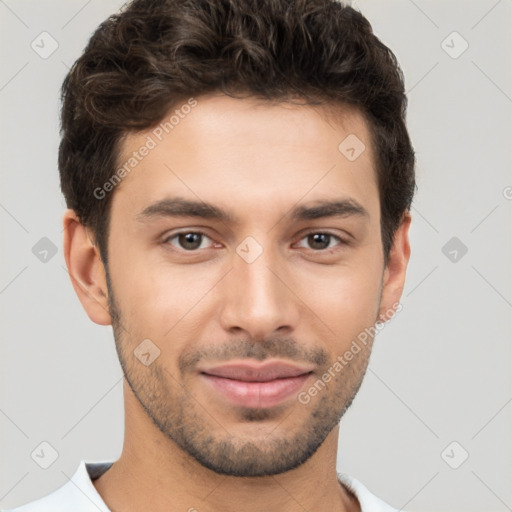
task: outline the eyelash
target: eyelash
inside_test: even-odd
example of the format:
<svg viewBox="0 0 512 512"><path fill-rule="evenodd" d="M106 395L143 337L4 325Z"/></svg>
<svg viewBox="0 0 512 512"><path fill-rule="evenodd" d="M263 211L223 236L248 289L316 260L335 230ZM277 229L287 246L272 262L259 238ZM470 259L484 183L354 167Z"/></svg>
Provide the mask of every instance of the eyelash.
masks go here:
<svg viewBox="0 0 512 512"><path fill-rule="evenodd" d="M305 233L300 240L302 240L313 234L322 234L337 239L339 243L339 246L346 246L350 243L339 236L334 234L327 231L310 231L312 232ZM187 234L197 234L207 238L211 239L205 232L199 231L186 230L178 232L166 237L163 241L164 244L173 245L168 242L174 239L180 235ZM336 248L327 248L325 249L311 249L313 252L321 254L330 254L337 250ZM174 249L180 252L191 253L195 253L199 252L199 249L188 250L179 248L173 247Z"/></svg>

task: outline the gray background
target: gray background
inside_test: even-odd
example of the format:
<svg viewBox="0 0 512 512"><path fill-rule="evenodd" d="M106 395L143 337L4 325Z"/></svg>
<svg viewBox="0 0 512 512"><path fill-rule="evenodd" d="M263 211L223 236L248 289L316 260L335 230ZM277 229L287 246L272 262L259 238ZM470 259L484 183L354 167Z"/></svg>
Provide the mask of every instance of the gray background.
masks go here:
<svg viewBox="0 0 512 512"><path fill-rule="evenodd" d="M367 375L357 399L342 421L338 469L359 478L371 491L398 508L414 511L512 511L512 363L510 337L512 324L511 231L512 185L511 128L512 122L511 1L399 1L363 0L353 3L369 18L377 35L395 52L405 73L409 99L408 122L417 155L418 192L414 202L411 232L412 254L400 312L379 335ZM0 368L0 507L7 508L40 497L68 481L80 460L115 460L121 452L123 433L122 375L115 351L111 327L101 327L89 321L72 289L62 255L61 217L65 206L59 190L57 166L59 88L67 70L80 53L94 28L121 5L120 1L90 0L30 1L0 0L0 104L1 108L0 273L1 339ZM42 469L30 455L46 441L58 452L58 459L47 469ZM33 40L41 46L42 31L47 31L60 45L53 54L44 59L30 47ZM56 254L40 252L49 245L46 236L56 248ZM51 50L51 40L45 39L39 52Z"/></svg>

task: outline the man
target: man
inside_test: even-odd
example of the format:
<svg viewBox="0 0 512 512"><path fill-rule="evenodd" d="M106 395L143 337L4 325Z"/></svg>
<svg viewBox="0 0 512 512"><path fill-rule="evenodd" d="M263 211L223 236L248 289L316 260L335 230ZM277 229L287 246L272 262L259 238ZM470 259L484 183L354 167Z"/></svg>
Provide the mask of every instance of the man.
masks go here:
<svg viewBox="0 0 512 512"><path fill-rule="evenodd" d="M81 463L72 480L56 491L15 511L244 511L387 512L394 510L357 480L336 470L339 421L356 395L366 371L375 334L398 310L410 254L408 232L414 187L414 154L405 124L406 101L402 74L393 54L373 34L369 22L358 12L334 0L135 0L99 27L63 83L62 138L59 153L61 182L68 208L64 216L64 255L74 288L91 321L112 327L124 376L125 436L122 454L116 462Z"/></svg>

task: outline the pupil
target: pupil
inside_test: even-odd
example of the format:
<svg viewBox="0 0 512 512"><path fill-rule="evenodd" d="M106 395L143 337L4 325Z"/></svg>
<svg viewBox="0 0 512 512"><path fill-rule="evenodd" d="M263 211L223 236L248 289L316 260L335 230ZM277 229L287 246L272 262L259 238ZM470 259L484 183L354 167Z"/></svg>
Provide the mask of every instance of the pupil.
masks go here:
<svg viewBox="0 0 512 512"><path fill-rule="evenodd" d="M187 249L194 249L200 246L200 239L201 235L197 233L188 233L184 234L181 234L180 238L181 238L180 242L183 247ZM190 247L190 244L192 244L192 247Z"/></svg>
<svg viewBox="0 0 512 512"><path fill-rule="evenodd" d="M318 233L316 234L310 235L310 241L312 238L313 242L313 246L317 245L319 242L321 247L316 246L315 248L325 249L329 244L329 236L331 235L326 234ZM323 239L323 244L322 241L322 237Z"/></svg>

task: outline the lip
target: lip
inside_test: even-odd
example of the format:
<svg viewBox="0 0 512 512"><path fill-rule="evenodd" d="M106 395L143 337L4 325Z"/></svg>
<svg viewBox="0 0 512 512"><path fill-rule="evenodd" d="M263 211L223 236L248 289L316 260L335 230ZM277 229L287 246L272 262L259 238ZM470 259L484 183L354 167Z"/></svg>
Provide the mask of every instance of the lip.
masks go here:
<svg viewBox="0 0 512 512"><path fill-rule="evenodd" d="M310 366L300 365L278 360L260 362L246 361L232 362L216 366L198 368L200 372L213 376L242 381L251 382L265 382L285 378L296 377L312 371L314 369Z"/></svg>
<svg viewBox="0 0 512 512"><path fill-rule="evenodd" d="M312 366L303 366L281 361L273 361L261 363L256 362L240 361L212 367L203 367L199 369L199 375L208 386L231 403L241 406L255 408L267 408L276 406L298 392L306 380L311 376Z"/></svg>

